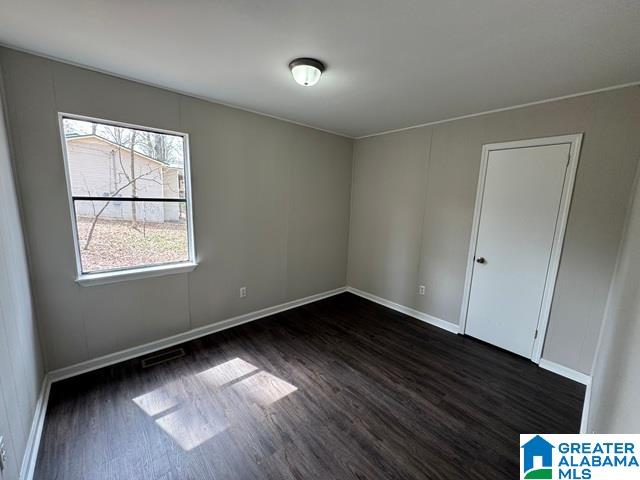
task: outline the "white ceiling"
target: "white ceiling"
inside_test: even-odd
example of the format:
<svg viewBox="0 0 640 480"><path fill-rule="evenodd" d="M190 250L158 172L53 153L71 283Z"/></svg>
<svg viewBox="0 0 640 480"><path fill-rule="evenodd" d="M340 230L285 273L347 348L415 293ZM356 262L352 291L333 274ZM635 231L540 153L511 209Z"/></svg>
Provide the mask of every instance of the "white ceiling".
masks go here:
<svg viewBox="0 0 640 480"><path fill-rule="evenodd" d="M355 137L640 80L640 0L126 0L0 0L0 42L101 70ZM288 61L299 56L313 56L327 63L328 69L318 85L309 89L294 84L287 67Z"/></svg>

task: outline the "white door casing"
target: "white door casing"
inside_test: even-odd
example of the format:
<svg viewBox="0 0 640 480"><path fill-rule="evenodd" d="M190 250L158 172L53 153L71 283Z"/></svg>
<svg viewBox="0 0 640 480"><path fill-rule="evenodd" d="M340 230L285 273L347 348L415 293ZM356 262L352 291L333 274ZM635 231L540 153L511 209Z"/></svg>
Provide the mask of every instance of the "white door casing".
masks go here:
<svg viewBox="0 0 640 480"><path fill-rule="evenodd" d="M574 182L582 134L486 145L483 147L481 167L468 260L461 316L461 331L468 334L539 362L547 326ZM475 262L482 257L486 260L483 264Z"/></svg>

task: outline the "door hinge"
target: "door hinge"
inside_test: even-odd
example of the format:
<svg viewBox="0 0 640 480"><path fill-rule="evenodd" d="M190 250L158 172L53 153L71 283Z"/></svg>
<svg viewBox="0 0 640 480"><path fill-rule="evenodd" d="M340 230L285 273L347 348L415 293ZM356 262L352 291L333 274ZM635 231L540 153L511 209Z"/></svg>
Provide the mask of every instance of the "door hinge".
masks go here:
<svg viewBox="0 0 640 480"><path fill-rule="evenodd" d="M534 335L534 340L537 339L538 334L538 330L536 328Z"/></svg>

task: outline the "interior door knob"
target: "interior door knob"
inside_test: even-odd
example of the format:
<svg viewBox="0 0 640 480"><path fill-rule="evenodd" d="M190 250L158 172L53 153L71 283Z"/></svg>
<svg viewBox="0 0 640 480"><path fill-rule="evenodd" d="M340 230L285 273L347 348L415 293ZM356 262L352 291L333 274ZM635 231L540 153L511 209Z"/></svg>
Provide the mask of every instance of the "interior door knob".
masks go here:
<svg viewBox="0 0 640 480"><path fill-rule="evenodd" d="M486 259L483 257L478 257L476 260L476 262L480 264L484 264L486 263Z"/></svg>

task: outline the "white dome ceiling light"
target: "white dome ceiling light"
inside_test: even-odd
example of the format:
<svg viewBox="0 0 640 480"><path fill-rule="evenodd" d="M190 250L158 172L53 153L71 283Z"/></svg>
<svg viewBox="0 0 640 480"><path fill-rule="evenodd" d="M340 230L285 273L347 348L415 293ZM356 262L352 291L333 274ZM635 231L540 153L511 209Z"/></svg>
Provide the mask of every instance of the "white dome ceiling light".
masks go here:
<svg viewBox="0 0 640 480"><path fill-rule="evenodd" d="M295 81L302 86L312 86L318 83L321 75L325 69L325 65L321 62L315 59L309 58L298 58L290 62L289 67Z"/></svg>

